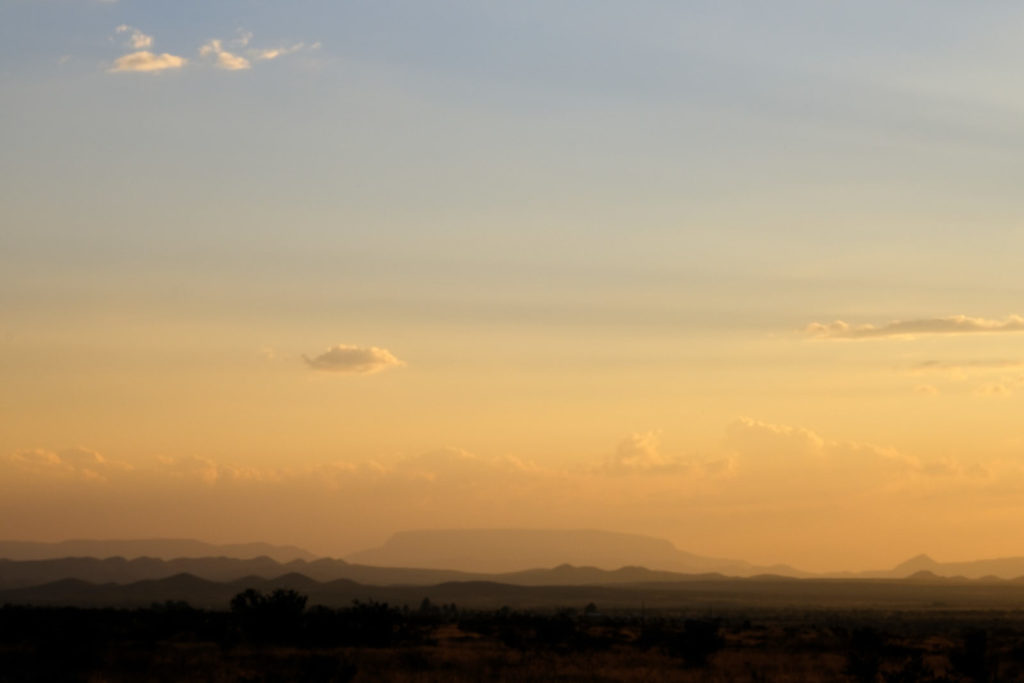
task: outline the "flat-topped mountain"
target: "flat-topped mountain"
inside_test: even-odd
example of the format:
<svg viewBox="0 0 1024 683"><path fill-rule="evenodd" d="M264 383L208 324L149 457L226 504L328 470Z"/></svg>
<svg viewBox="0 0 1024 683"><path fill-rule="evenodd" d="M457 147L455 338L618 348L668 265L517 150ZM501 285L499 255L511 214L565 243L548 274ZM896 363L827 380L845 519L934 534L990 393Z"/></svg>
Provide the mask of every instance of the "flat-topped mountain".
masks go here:
<svg viewBox="0 0 1024 683"><path fill-rule="evenodd" d="M566 564L612 570L627 566L640 566L648 569L688 573L719 573L734 576L769 574L802 577L805 573L784 565L764 567L737 560L704 557L680 550L667 540L642 535L593 530L476 529L403 531L395 534L381 547L354 553L345 558L350 562L380 566L449 569L472 572L501 573L553 567Z"/></svg>
<svg viewBox="0 0 1024 683"><path fill-rule="evenodd" d="M213 544L191 539L150 539L108 540L77 539L50 543L22 541L0 541L0 558L15 560L38 560L71 557L93 557L98 558L117 557L130 558L145 557L165 559L212 557L230 557L244 559L268 557L280 562L287 562L298 559L313 560L317 556L303 549L293 546L281 546L263 543Z"/></svg>

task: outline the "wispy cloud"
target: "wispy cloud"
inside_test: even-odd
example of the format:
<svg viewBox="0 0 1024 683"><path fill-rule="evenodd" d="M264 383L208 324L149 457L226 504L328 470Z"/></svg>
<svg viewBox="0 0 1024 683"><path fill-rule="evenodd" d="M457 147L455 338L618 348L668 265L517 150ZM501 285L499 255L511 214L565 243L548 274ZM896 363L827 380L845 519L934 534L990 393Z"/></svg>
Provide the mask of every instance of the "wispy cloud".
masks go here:
<svg viewBox="0 0 1024 683"><path fill-rule="evenodd" d="M110 475L129 471L132 467L123 463L111 462L97 452L83 447L76 447L59 451L40 449L23 450L15 453L10 457L10 463L20 470L38 475L51 476L97 482L107 481Z"/></svg>
<svg viewBox="0 0 1024 683"><path fill-rule="evenodd" d="M198 48L199 64L204 63L225 71L242 71L251 69L254 63L269 61L302 51L319 49L320 43L309 44L301 42L275 47L251 47L252 33L240 28L236 37L230 39L212 38ZM155 53L150 50L155 42L154 37L131 25L122 24L115 27L115 34L125 36L127 41L124 45L133 51L117 58L108 70L112 72L148 72L152 73L181 68L189 62L187 58L169 53Z"/></svg>
<svg viewBox="0 0 1024 683"><path fill-rule="evenodd" d="M129 33L129 39L128 46L136 50L141 50L152 46L154 41L153 37L144 33L140 30L127 24L123 24L116 27L115 32L119 34L125 33Z"/></svg>
<svg viewBox="0 0 1024 683"><path fill-rule="evenodd" d="M621 441L608 463L608 468L617 471L647 471L678 467L678 462L665 457L659 451L660 444L658 434L654 432L633 434Z"/></svg>
<svg viewBox="0 0 1024 683"><path fill-rule="evenodd" d="M228 51L224 48L221 39L213 39L199 48L199 56L206 58L213 57L217 67L226 70L245 70L251 68L251 62L246 58Z"/></svg>
<svg viewBox="0 0 1024 683"><path fill-rule="evenodd" d="M919 373L929 373L933 372L959 374L969 370L984 371L996 371L1024 367L1024 362L1012 360L980 360L950 361L928 360L913 366L912 371Z"/></svg>
<svg viewBox="0 0 1024 683"><path fill-rule="evenodd" d="M405 364L388 350L376 347L361 347L350 345L337 345L314 357L302 356L307 363L313 370L342 373L363 374L369 374L378 372L388 368L401 366Z"/></svg>
<svg viewBox="0 0 1024 683"><path fill-rule="evenodd" d="M115 60L109 71L114 72L158 72L173 69L179 69L187 63L187 59L168 53L155 54L149 51L137 51L123 56Z"/></svg>
<svg viewBox="0 0 1024 683"><path fill-rule="evenodd" d="M1012 332L1024 332L1024 317L1017 315L1011 315L1002 320L996 320L958 315L949 317L908 320L896 320L879 326L868 324L855 326L841 320L830 323L812 323L805 328L805 332L813 337L827 339L862 339L896 337L910 338L931 335Z"/></svg>
<svg viewBox="0 0 1024 683"><path fill-rule="evenodd" d="M251 56L255 59L260 61L271 60L287 55L301 51L306 47L302 42L286 47L270 48L254 50L250 51Z"/></svg>
<svg viewBox="0 0 1024 683"><path fill-rule="evenodd" d="M199 49L199 56L206 59L212 59L214 64L219 68L232 71L251 69L253 62L268 61L305 50L313 50L319 48L320 44L316 43L308 46L303 41L291 45L268 48L249 47L253 37L251 32L240 29L236 38L226 41L216 38L210 40Z"/></svg>

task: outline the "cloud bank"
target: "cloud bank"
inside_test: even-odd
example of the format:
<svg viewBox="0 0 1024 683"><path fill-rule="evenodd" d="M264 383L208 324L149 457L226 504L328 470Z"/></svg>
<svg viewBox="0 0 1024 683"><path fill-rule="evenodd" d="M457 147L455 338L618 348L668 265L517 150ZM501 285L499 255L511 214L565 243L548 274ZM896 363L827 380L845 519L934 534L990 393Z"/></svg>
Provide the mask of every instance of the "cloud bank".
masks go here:
<svg viewBox="0 0 1024 683"><path fill-rule="evenodd" d="M382 371L391 367L402 367L405 363L397 358L388 350L376 347L361 347L349 345L338 345L313 358L303 355L304 360L310 368L320 371L356 374L370 374Z"/></svg>
<svg viewBox="0 0 1024 683"><path fill-rule="evenodd" d="M805 328L805 332L813 337L827 339L862 339L896 337L910 338L929 335L983 333L1012 332L1024 332L1024 317L1017 315L1011 315L1002 320L995 320L958 315L949 317L908 320L897 320L878 326L869 324L854 326L840 320L829 323L811 323Z"/></svg>
<svg viewBox="0 0 1024 683"><path fill-rule="evenodd" d="M755 551L778 561L798 561L800 552L813 560L828 545L837 558L846 552L854 561L860 552L909 537L942 541L951 523L991 524L994 516L1005 521L1005 533L1013 538L1024 510L1024 468L1016 461L919 458L886 446L828 439L808 429L743 418L729 425L716 461L674 458L661 454L656 432L635 434L620 442L613 455L561 466L507 455L482 455L451 447L385 461L355 458L279 466L252 466L187 455L120 461L81 447L60 451L34 449L0 457L0 536L37 538L191 536L216 539L260 538L303 545L335 554L375 545L394 531L411 528L521 527L602 528L674 537L693 552L732 547L739 556Z"/></svg>

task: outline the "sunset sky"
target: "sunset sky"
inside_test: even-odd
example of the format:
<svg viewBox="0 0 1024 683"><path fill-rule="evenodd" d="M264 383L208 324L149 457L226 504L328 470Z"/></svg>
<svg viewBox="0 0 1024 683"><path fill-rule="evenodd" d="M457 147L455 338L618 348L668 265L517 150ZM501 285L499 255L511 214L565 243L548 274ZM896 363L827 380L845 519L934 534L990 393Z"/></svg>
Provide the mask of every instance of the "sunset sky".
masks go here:
<svg viewBox="0 0 1024 683"><path fill-rule="evenodd" d="M595 528L662 536L689 552L818 570L884 568L923 551L942 561L1024 554L1024 64L1024 8L1017 3L752 1L225 0L0 0L0 539L177 537L223 542L262 540L338 556L379 544L394 531L419 528Z"/></svg>

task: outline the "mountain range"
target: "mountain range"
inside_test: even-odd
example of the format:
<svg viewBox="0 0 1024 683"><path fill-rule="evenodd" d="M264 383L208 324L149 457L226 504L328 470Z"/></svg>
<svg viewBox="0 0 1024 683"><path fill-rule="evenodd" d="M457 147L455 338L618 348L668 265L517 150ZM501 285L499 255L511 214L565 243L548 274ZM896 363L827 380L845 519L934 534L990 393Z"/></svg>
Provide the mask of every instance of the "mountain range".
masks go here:
<svg viewBox="0 0 1024 683"><path fill-rule="evenodd" d="M711 611L812 608L953 610L976 609L1016 610L1024 608L1024 581L988 581L940 579L930 576L902 579L812 579L696 577L678 581L607 584L523 586L491 581L454 581L425 586L391 586L367 585L344 579L320 582L294 572L271 579L251 575L232 581L217 582L186 574L122 584L67 579L34 586L0 589L0 605L50 605L92 607L145 607L183 601L194 607L224 610L236 594L249 589L266 592L278 589L293 589L307 596L310 604L344 608L356 601L372 601L415 609L426 598L436 604L455 604L461 608L496 609L505 606L515 609L581 608L591 602L603 608L641 612L646 608Z"/></svg>
<svg viewBox="0 0 1024 683"><path fill-rule="evenodd" d="M775 574L787 576L811 576L788 565L759 566L740 560L705 557L680 550L667 540L642 535L593 530L474 529L405 531L394 534L382 546L345 556L349 562L385 567L415 567L489 573L514 572L566 564L610 570L626 566L641 566L653 570L689 573L718 573L734 576L751 576L761 574Z"/></svg>
<svg viewBox="0 0 1024 683"><path fill-rule="evenodd" d="M1024 575L1024 556L961 562L939 562L926 555L918 555L889 569L858 572L838 572L816 575L785 565L760 566L739 560L706 557L680 550L667 540L640 535L591 530L480 529L476 530L422 530L396 533L380 547L351 554L342 559L320 557L302 548L259 543L217 545L189 539L73 540L56 543L0 541L0 586L22 586L66 578L115 583L164 578L184 572L213 581L230 581L245 576L274 577L297 572L319 581L344 579L375 585L430 585L447 581L498 581L519 585L574 585L676 580L694 575L808 577L887 579L920 576L1013 579Z"/></svg>
<svg viewBox="0 0 1024 683"><path fill-rule="evenodd" d="M614 570L564 565L552 568L490 574L447 570L368 566L349 563L340 559L323 558L308 562L296 559L283 564L266 557L248 559L228 558L179 558L172 560L115 557L111 558L67 558L40 560L0 560L0 588L16 588L69 579L105 584L123 584L147 580L160 580L185 573L208 581L229 582L251 577L274 579L283 576L301 575L315 581L326 582L345 580L376 586L423 586L449 582L484 581L523 586L557 586L671 582L690 580L696 578L726 580L723 574L688 574L651 570L641 567L624 567Z"/></svg>
<svg viewBox="0 0 1024 683"><path fill-rule="evenodd" d="M115 557L132 558L143 557L169 559L188 557L194 558L219 556L242 558L268 557L281 562L287 562L295 559L314 560L317 556L301 548L263 543L213 544L191 539L160 539L104 540L75 539L52 543L23 541L0 541L0 558L16 560L36 560L73 557L93 557L102 558Z"/></svg>

